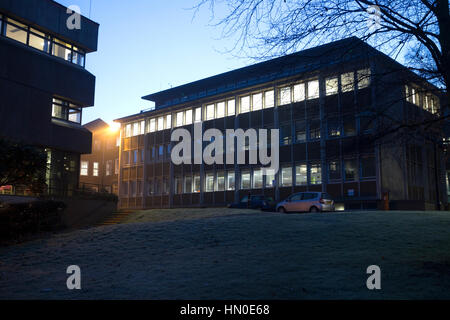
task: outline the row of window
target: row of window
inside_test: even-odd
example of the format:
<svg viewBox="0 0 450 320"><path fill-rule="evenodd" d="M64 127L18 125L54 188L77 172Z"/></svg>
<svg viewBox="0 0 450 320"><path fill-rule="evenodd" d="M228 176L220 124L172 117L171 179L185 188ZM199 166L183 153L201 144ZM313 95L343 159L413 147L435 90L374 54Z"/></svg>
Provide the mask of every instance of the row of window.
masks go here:
<svg viewBox="0 0 450 320"><path fill-rule="evenodd" d="M346 181L347 182L355 181L359 179L370 179L376 176L375 156L364 156L359 159L359 167L357 159L333 160L328 161L328 178L330 182ZM279 172L279 186L284 187L314 185L322 184L322 172L320 163L296 164L295 167L287 166L282 166ZM235 190L235 171L219 171L217 172L205 172L203 188L204 192L230 191ZM242 170L240 174L239 190L269 188L273 188L276 182L274 174L269 174L263 175L262 170L260 168L251 170ZM201 179L200 174L192 174L194 175L176 176L174 179L174 194L195 193L199 193L201 189ZM169 194L169 186L167 177L163 178L159 177L157 178L149 179L147 183L148 189L148 195ZM131 187L130 195L134 195L133 190L137 191L139 195L142 195L142 181L131 181L130 183L138 188ZM123 182L122 187L122 195L128 195L128 182Z"/></svg>
<svg viewBox="0 0 450 320"><path fill-rule="evenodd" d="M191 124L197 122L206 121L231 116L236 114L236 103L235 99L224 99L224 100L208 104L203 107L198 107L175 112L173 120L171 114L164 115L158 117L127 124L125 127L124 137L129 137L144 134L147 132L153 132ZM319 97L319 81L318 79L301 83L297 83L289 86L281 87L278 94L278 105L284 105L309 99L315 99ZM363 69L355 72L351 72L343 74L338 77L326 79L326 91L327 95L333 94L337 93L340 87L342 92L347 92L355 88L357 82L359 90L366 87L370 84L370 69ZM267 108L272 108L275 104L275 100L274 89L270 90L265 90L239 97L239 112L240 114Z"/></svg>
<svg viewBox="0 0 450 320"><path fill-rule="evenodd" d="M80 176L89 176L89 161L83 160L80 163ZM112 175L113 165L113 160L107 160L105 164L105 175L108 176ZM93 162L92 165L92 176L97 177L99 176L100 167L99 166L99 162ZM114 174L118 174L119 172L119 159L115 159L114 166Z"/></svg>
<svg viewBox="0 0 450 320"><path fill-rule="evenodd" d="M36 29L12 19L5 16L0 15L0 34L46 53L60 58L85 68L85 52L73 45L65 42L57 38L44 33Z"/></svg>
<svg viewBox="0 0 450 320"><path fill-rule="evenodd" d="M414 85L405 85L405 97L407 101L416 105L433 114L439 113L439 101L437 97Z"/></svg>
<svg viewBox="0 0 450 320"><path fill-rule="evenodd" d="M82 109L81 107L64 100L56 98L53 98L52 109L52 117L54 118L61 119L67 121L76 123L81 124L82 116Z"/></svg>

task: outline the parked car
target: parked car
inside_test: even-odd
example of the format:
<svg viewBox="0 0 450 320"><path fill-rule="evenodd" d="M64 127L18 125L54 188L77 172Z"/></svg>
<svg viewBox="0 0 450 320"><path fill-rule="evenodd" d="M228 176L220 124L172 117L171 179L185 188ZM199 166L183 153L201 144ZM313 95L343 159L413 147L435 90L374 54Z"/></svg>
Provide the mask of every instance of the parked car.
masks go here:
<svg viewBox="0 0 450 320"><path fill-rule="evenodd" d="M261 209L265 208L265 210L268 210L271 206L274 210L276 204L273 199L274 198L263 195L250 195L250 202L249 200L249 196L244 196L241 200L240 202L230 204L228 207L231 208L242 208Z"/></svg>
<svg viewBox="0 0 450 320"><path fill-rule="evenodd" d="M335 210L334 201L330 195L326 193L318 192L302 192L293 194L283 201L277 204L276 209L277 212L314 212L333 211Z"/></svg>

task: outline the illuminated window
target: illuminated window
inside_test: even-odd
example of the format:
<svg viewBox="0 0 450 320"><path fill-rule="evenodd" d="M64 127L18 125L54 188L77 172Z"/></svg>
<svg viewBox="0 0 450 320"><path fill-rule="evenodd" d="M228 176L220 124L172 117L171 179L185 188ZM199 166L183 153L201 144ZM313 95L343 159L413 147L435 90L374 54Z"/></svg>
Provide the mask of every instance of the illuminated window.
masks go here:
<svg viewBox="0 0 450 320"><path fill-rule="evenodd" d="M362 89L368 87L370 84L370 79L371 73L370 69L367 68L367 69L358 70L357 73L358 89Z"/></svg>
<svg viewBox="0 0 450 320"><path fill-rule="evenodd" d="M227 105L227 114L228 116L235 115L235 101L234 99L232 100L228 100Z"/></svg>
<svg viewBox="0 0 450 320"><path fill-rule="evenodd" d="M205 192L213 192L214 190L214 173L206 173L205 176Z"/></svg>
<svg viewBox="0 0 450 320"><path fill-rule="evenodd" d="M106 176L108 176L112 174L112 160L107 160L106 165L105 172Z"/></svg>
<svg viewBox="0 0 450 320"><path fill-rule="evenodd" d="M187 125L192 124L193 117L192 113L192 109L189 109L185 111L185 124Z"/></svg>
<svg viewBox="0 0 450 320"><path fill-rule="evenodd" d="M291 88L289 87L285 87L280 89L280 105L283 105L291 103Z"/></svg>
<svg viewBox="0 0 450 320"><path fill-rule="evenodd" d="M352 72L348 73L346 73L341 75L341 84L342 92L346 92L354 90L354 73Z"/></svg>
<svg viewBox="0 0 450 320"><path fill-rule="evenodd" d="M125 135L126 137L130 137L131 135L131 124L127 124L125 130Z"/></svg>
<svg viewBox="0 0 450 320"><path fill-rule="evenodd" d="M246 97L241 97L240 102L240 113L245 113L250 111L250 96L244 96Z"/></svg>
<svg viewBox="0 0 450 320"><path fill-rule="evenodd" d="M353 181L357 179L357 164L355 159L346 159L348 160L344 160L344 164L345 180L348 181Z"/></svg>
<svg viewBox="0 0 450 320"><path fill-rule="evenodd" d="M115 159L115 172L114 170L115 174L117 174L119 173L119 159Z"/></svg>
<svg viewBox="0 0 450 320"><path fill-rule="evenodd" d="M169 115L166 115L166 124L165 122L166 129L170 129L171 128L172 122L171 114L167 114Z"/></svg>
<svg viewBox="0 0 450 320"><path fill-rule="evenodd" d="M210 120L214 119L215 113L214 108L215 108L214 104L211 104L206 106L206 120Z"/></svg>
<svg viewBox="0 0 450 320"><path fill-rule="evenodd" d="M307 185L307 165L305 164L299 164L301 165L296 165L295 169L296 171L296 178L295 182L297 186L302 185Z"/></svg>
<svg viewBox="0 0 450 320"><path fill-rule="evenodd" d="M183 181L182 177L175 177L174 180L174 190L175 194L182 194L183 192Z"/></svg>
<svg viewBox="0 0 450 320"><path fill-rule="evenodd" d="M49 53L50 46L51 40L49 36L35 29L31 28L30 27L29 40L29 46L33 47L33 48Z"/></svg>
<svg viewBox="0 0 450 320"><path fill-rule="evenodd" d="M139 127L139 123L138 122L134 122L136 123L133 123L133 136L135 136L139 135L140 131Z"/></svg>
<svg viewBox="0 0 450 320"><path fill-rule="evenodd" d="M258 94L253 94L252 99L253 101L252 110L258 110L262 109L262 104L263 102L262 97L262 93L256 93Z"/></svg>
<svg viewBox="0 0 450 320"><path fill-rule="evenodd" d="M197 107L196 109L195 107L195 120L193 121L197 122L201 122L201 107Z"/></svg>
<svg viewBox="0 0 450 320"><path fill-rule="evenodd" d="M193 192L195 193L199 193L200 191L200 175L198 174L194 174L193 181Z"/></svg>
<svg viewBox="0 0 450 320"><path fill-rule="evenodd" d="M267 188L271 188L275 187L275 175L273 171L269 172L266 172L265 179L265 187Z"/></svg>
<svg viewBox="0 0 450 320"><path fill-rule="evenodd" d="M221 118L225 116L225 102L218 102L216 108L217 106L217 111L216 109L217 114L217 118Z"/></svg>
<svg viewBox="0 0 450 320"><path fill-rule="evenodd" d="M330 160L328 166L329 179L332 180L340 180L341 178L341 170L340 161L338 160Z"/></svg>
<svg viewBox="0 0 450 320"><path fill-rule="evenodd" d="M184 113L182 110L181 112L177 112L176 117L176 126L179 127L179 126L183 126L184 114Z"/></svg>
<svg viewBox="0 0 450 320"><path fill-rule="evenodd" d="M274 91L272 90L268 91L267 90L264 94L264 108L269 108L274 107Z"/></svg>
<svg viewBox="0 0 450 320"><path fill-rule="evenodd" d="M226 190L234 190L235 188L235 173L231 171L230 170L227 174L227 177Z"/></svg>
<svg viewBox="0 0 450 320"><path fill-rule="evenodd" d="M69 102L61 99L53 98L52 109L52 117L80 124L81 122L81 107L80 107Z"/></svg>
<svg viewBox="0 0 450 320"><path fill-rule="evenodd" d="M253 189L258 189L262 188L263 182L262 170L260 169L255 169L253 172Z"/></svg>
<svg viewBox="0 0 450 320"><path fill-rule="evenodd" d="M97 176L96 177L99 175L99 163L97 162L93 162L93 176Z"/></svg>
<svg viewBox="0 0 450 320"><path fill-rule="evenodd" d="M158 129L156 130L164 130L164 117L159 117L158 120Z"/></svg>
<svg viewBox="0 0 450 320"><path fill-rule="evenodd" d="M140 123L140 133L141 135L145 134L145 120L142 120Z"/></svg>
<svg viewBox="0 0 450 320"><path fill-rule="evenodd" d="M250 189L251 187L251 176L250 171L242 171L241 176L241 189Z"/></svg>
<svg viewBox="0 0 450 320"><path fill-rule="evenodd" d="M313 140L316 139L320 139L321 135L320 120L312 120L309 125L309 139Z"/></svg>
<svg viewBox="0 0 450 320"><path fill-rule="evenodd" d="M192 177L190 176L185 176L184 179L184 193L192 193Z"/></svg>
<svg viewBox="0 0 450 320"><path fill-rule="evenodd" d="M13 20L9 18L7 18L6 31L6 35L7 37L20 42L24 44L27 44L27 31L28 27L25 25L15 20Z"/></svg>
<svg viewBox="0 0 450 320"><path fill-rule="evenodd" d="M341 134L340 122L339 118L331 118L327 120L328 124L328 136L331 137L340 136Z"/></svg>
<svg viewBox="0 0 450 320"><path fill-rule="evenodd" d="M326 95L330 95L337 94L338 90L338 78L329 78L325 80L326 84Z"/></svg>
<svg viewBox="0 0 450 320"><path fill-rule="evenodd" d="M81 161L80 175L83 176L88 176L88 174L89 162L87 161Z"/></svg>
<svg viewBox="0 0 450 320"><path fill-rule="evenodd" d="M225 173L222 171L218 172L217 173L217 177L216 182L215 191L224 191L225 189Z"/></svg>
<svg viewBox="0 0 450 320"><path fill-rule="evenodd" d="M152 119L150 119L149 126L149 132L155 132L156 130L156 119L154 118Z"/></svg>
<svg viewBox="0 0 450 320"><path fill-rule="evenodd" d="M292 168L290 167L283 167L281 170L281 176L280 185L281 187L285 187L292 186Z"/></svg>
<svg viewBox="0 0 450 320"><path fill-rule="evenodd" d="M319 96L319 82L318 80L308 81L308 99L312 99L320 97Z"/></svg>
<svg viewBox="0 0 450 320"><path fill-rule="evenodd" d="M305 84L303 83L299 84L294 85L293 90L293 101L296 102L302 101L305 100Z"/></svg>
<svg viewBox="0 0 450 320"><path fill-rule="evenodd" d="M67 61L72 61L72 57L71 46L65 42L62 41L58 39L54 39L53 41L52 50L52 55L56 56L63 59Z"/></svg>
<svg viewBox="0 0 450 320"><path fill-rule="evenodd" d="M317 164L311 164L310 171L310 183L313 184L320 184L322 183L321 176L321 167L320 163L315 163Z"/></svg>

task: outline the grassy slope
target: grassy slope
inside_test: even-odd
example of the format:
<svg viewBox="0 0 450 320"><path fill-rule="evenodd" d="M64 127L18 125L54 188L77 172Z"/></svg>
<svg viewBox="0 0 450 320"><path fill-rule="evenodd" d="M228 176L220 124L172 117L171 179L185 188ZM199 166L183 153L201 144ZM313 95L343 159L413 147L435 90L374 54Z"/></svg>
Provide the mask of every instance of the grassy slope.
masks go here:
<svg viewBox="0 0 450 320"><path fill-rule="evenodd" d="M0 298L107 298L190 299L343 299L368 298L425 299L450 298L450 215L444 212L370 212L323 214L284 215L259 213L203 219L153 223L134 223L117 226L97 228L59 235L51 239L32 242L20 246L0 249ZM70 264L79 264L82 270L82 292L72 292L65 289L65 268ZM373 264L380 265L382 274L382 290L374 292L366 289L366 267Z"/></svg>

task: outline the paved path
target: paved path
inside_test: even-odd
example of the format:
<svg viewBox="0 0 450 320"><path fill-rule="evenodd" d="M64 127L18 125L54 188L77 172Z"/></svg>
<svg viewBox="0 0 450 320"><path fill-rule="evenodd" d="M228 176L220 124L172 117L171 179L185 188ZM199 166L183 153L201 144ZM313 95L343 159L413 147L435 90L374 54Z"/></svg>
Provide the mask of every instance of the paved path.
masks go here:
<svg viewBox="0 0 450 320"><path fill-rule="evenodd" d="M373 212L362 213L283 215L269 213L158 223L147 223L106 226L57 235L51 238L0 249L0 299L267 299L321 299L386 298L409 299L450 298L450 215L446 213L396 213ZM382 273L382 289L376 292L366 289L366 267L373 264L380 265ZM82 277L82 291L69 291L66 287L66 268L70 265L80 265Z"/></svg>

